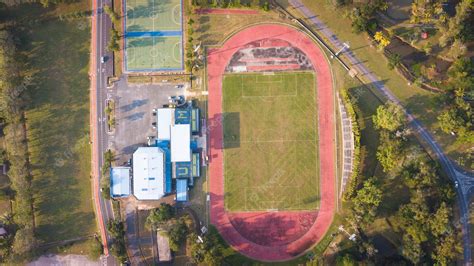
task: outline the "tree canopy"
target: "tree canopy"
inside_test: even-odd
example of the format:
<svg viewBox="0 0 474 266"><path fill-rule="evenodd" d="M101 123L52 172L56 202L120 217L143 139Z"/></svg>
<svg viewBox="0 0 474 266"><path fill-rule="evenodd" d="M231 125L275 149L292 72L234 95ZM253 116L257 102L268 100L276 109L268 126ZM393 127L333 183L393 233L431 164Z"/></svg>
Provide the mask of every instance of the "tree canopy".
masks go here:
<svg viewBox="0 0 474 266"><path fill-rule="evenodd" d="M356 215L361 218L360 221L367 223L371 223L376 215L377 209L381 202L382 198L382 190L375 185L374 180L371 179L364 182L363 187L359 190L358 190L356 195L353 201L353 208Z"/></svg>
<svg viewBox="0 0 474 266"><path fill-rule="evenodd" d="M384 105L377 108L376 113L373 117L373 121L376 128L385 129L392 132L400 128L404 124L405 120L405 115L401 107L392 102L389 102Z"/></svg>
<svg viewBox="0 0 474 266"><path fill-rule="evenodd" d="M148 216L146 221L146 225L151 228L157 227L160 224L173 218L174 214L174 210L172 206L166 203L161 203L160 207L155 209L151 210L149 215Z"/></svg>

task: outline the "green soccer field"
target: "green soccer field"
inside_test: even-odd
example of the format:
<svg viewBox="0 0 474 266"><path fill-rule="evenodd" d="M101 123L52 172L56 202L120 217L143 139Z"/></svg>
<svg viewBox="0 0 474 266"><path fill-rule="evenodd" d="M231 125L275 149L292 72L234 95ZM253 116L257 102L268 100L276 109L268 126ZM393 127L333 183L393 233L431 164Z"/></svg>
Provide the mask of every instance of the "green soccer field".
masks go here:
<svg viewBox="0 0 474 266"><path fill-rule="evenodd" d="M165 31L181 31L181 0L126 0L126 32L142 32Z"/></svg>
<svg viewBox="0 0 474 266"><path fill-rule="evenodd" d="M225 184L225 203L228 211L286 210L303 210L316 209L319 205L319 172L316 93L316 82L314 74L310 72L294 72L296 73L254 74L229 74L224 76L223 83L224 174Z"/></svg>

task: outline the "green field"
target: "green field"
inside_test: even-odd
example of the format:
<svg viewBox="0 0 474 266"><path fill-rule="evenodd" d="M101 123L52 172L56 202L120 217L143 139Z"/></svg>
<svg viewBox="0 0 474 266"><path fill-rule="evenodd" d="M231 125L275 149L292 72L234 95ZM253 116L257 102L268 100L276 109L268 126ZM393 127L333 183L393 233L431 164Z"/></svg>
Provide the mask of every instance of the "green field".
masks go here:
<svg viewBox="0 0 474 266"><path fill-rule="evenodd" d="M225 194L226 208L231 211L251 211L275 209L282 210L299 210L316 209L319 205L319 183L317 117L315 75L309 72L269 74L230 74L224 76L223 85L224 138Z"/></svg>
<svg viewBox="0 0 474 266"><path fill-rule="evenodd" d="M41 18L37 22L28 24L29 30L24 32L22 50L28 58L28 65L32 82L28 89L29 102L25 114L31 168L36 228L35 233L41 244L91 235L97 231L92 202L90 171L89 118L89 78L88 74L90 45L90 21L86 18L59 21L56 14L64 14L89 9L87 0L71 4L61 4L53 9L45 9L35 5L25 5L17 7L26 19L31 16Z"/></svg>
<svg viewBox="0 0 474 266"><path fill-rule="evenodd" d="M181 0L126 0L126 32L139 32L162 31L181 31Z"/></svg>

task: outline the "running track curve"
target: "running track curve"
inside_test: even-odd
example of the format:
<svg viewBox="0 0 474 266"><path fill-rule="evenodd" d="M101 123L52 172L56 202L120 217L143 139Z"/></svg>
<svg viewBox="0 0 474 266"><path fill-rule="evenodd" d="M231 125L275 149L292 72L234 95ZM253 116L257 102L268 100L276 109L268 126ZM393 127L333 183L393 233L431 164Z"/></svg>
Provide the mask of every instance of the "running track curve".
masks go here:
<svg viewBox="0 0 474 266"><path fill-rule="evenodd" d="M331 71L325 56L318 46L305 34L291 27L278 24L266 24L249 27L230 37L219 49L210 49L208 53L208 87L209 93L208 106L209 124L208 122L210 162L209 170L210 182L209 188L210 196L210 221L218 230L223 237L235 250L250 258L262 261L282 261L289 260L309 249L323 237L332 222L335 209L335 146L334 95ZM222 79L226 66L234 53L248 43L268 38L280 39L288 42L301 50L309 57L316 72L319 133L320 177L321 194L320 207L316 220L305 234L292 242L276 246L265 246L257 244L245 238L234 228L224 207L224 179L223 156L222 99Z"/></svg>

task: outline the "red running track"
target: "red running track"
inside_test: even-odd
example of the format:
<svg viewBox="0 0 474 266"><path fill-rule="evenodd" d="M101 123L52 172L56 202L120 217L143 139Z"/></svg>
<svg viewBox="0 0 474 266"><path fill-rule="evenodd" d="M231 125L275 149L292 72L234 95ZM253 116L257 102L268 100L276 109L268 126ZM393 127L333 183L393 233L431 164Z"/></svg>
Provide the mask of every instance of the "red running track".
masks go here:
<svg viewBox="0 0 474 266"><path fill-rule="evenodd" d="M335 155L334 138L335 134L334 107L334 95L331 71L325 56L318 46L305 34L291 27L274 24L266 24L247 28L239 32L227 40L221 48L210 50L208 54L208 73L209 103L208 112L209 116L210 164L209 168L210 180L210 219L223 237L234 249L246 256L260 261L282 261L291 259L307 250L320 240L327 231L332 221L335 209ZM315 69L318 89L317 97L319 124L319 142L321 195L320 208L314 221L298 238L290 241L280 241L276 235L275 243L253 240L243 235L249 227L248 222L243 231L240 225L234 221L247 220L251 214L227 213L224 206L224 179L223 156L222 99L222 78L226 67L234 53L249 43L270 38L283 40L300 49L307 55ZM275 212L283 222L281 224L282 228L291 229L291 224L284 221L295 220L291 217L303 212ZM257 219L252 221L257 229L262 226ZM271 220L273 212L267 212L266 214Z"/></svg>

